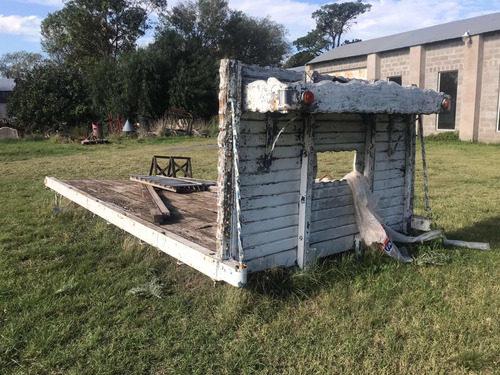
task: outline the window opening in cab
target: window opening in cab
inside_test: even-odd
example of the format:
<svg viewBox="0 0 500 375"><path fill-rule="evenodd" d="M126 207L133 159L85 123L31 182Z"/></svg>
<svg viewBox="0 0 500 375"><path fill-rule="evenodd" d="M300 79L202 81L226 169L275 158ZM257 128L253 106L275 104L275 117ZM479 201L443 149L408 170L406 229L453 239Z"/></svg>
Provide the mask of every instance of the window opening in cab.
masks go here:
<svg viewBox="0 0 500 375"><path fill-rule="evenodd" d="M316 153L317 160L315 164L315 182L322 182L342 179L345 175L353 170L356 159L356 151L330 151L326 152L320 152Z"/></svg>

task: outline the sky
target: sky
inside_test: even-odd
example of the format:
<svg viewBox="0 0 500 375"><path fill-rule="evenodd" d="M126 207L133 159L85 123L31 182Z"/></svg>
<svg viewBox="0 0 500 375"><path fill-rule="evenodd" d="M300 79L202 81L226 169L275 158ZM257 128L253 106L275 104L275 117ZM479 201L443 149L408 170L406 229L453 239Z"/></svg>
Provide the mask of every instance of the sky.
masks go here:
<svg viewBox="0 0 500 375"><path fill-rule="evenodd" d="M356 22L345 36L346 39L358 38L366 40L434 25L491 13L500 12L500 1L490 0L372 0L367 2L373 5L370 11L357 18ZM40 41L40 23L49 14L62 8L65 0L0 0L0 54L25 50L31 52L42 52ZM283 24L288 31L288 38L290 42L306 34L315 27L315 23L311 16L313 12L323 5L333 1L313 0L229 0L230 7L239 10L256 17L268 17L274 21ZM140 40L139 44L146 44L153 38L151 33ZM179 0L170 0L169 6L175 5Z"/></svg>

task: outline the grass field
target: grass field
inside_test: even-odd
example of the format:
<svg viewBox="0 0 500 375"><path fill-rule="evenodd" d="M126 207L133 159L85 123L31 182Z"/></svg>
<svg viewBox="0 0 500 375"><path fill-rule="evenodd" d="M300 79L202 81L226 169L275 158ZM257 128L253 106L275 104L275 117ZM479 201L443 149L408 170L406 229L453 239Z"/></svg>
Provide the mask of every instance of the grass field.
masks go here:
<svg viewBox="0 0 500 375"><path fill-rule="evenodd" d="M64 200L62 212L53 215L54 194L43 186L44 175L66 178L123 178L132 173L147 173L152 154L166 154L168 148L215 144L215 139L197 140L183 138L154 141L125 140L104 146L86 146L38 141L0 142L0 374L422 374L500 374L500 146L431 141L427 144L432 210L438 227L444 229L449 238L491 242L492 252L443 248L439 241L409 247L416 262L404 265L377 254L369 254L362 262L349 255L324 260L313 271L277 270L251 275L247 289L237 289L226 284L215 288L207 277L146 246L113 226ZM167 152L192 156L195 177L216 179L216 149L203 149ZM421 170L417 174L417 213L424 214ZM339 174L320 158L321 173Z"/></svg>

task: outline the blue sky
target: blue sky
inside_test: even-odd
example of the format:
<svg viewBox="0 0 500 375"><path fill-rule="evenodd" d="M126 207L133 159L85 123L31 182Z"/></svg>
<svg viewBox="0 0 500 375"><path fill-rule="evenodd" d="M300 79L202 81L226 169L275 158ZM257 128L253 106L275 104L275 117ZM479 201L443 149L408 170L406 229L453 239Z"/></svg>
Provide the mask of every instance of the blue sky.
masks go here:
<svg viewBox="0 0 500 375"><path fill-rule="evenodd" d="M358 38L365 40L451 21L500 11L500 1L467 0L374 0L369 2L372 6L372 10L358 18L357 22L346 35L347 39ZM40 37L39 30L41 21L50 13L62 8L64 0L0 0L0 54L22 50L34 52L41 52ZM309 15L322 5L332 1L304 0L229 0L230 7L243 11L250 15L258 17L269 17L273 20L284 25L289 30L288 39L291 41L304 35L316 25ZM151 38L150 34L139 42L145 45ZM180 0L171 0L168 5L174 5Z"/></svg>

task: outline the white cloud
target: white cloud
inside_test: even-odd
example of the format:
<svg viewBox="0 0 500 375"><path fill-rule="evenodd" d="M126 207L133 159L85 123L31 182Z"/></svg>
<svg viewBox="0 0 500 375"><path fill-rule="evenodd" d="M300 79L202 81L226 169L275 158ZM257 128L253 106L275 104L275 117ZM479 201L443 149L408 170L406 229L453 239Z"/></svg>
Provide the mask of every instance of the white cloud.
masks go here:
<svg viewBox="0 0 500 375"><path fill-rule="evenodd" d="M357 22L345 36L347 39L358 38L365 40L426 27L438 24L500 11L500 2L493 2L488 0L369 0L364 2L372 4L371 11L358 17ZM320 5L305 1L293 0L287 0L280 2L273 0L229 0L230 8L241 10L250 15L260 17L268 16L274 21L282 24L290 31L288 36L290 41L305 35L315 27L315 22L311 17L312 12L319 9Z"/></svg>
<svg viewBox="0 0 500 375"><path fill-rule="evenodd" d="M17 2L22 3L26 3L37 4L52 7L57 7L62 8L63 6L63 0L16 0Z"/></svg>
<svg viewBox="0 0 500 375"><path fill-rule="evenodd" d="M42 18L33 15L29 16L25 16L13 15L5 16L0 13L0 33L10 34L23 35L31 37L39 37L40 33L40 25Z"/></svg>

